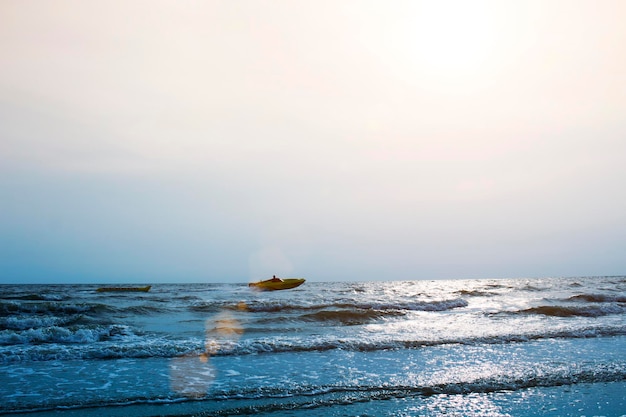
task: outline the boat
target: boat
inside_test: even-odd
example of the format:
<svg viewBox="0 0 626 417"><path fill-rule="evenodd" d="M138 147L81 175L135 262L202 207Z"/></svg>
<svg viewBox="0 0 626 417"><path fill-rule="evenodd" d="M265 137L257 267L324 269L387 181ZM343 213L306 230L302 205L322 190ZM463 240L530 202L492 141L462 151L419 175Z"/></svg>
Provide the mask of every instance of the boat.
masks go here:
<svg viewBox="0 0 626 417"><path fill-rule="evenodd" d="M96 290L98 292L147 292L151 289L151 285L147 285L149 286L139 287L101 287Z"/></svg>
<svg viewBox="0 0 626 417"><path fill-rule="evenodd" d="M282 279L274 276L274 277L270 279L257 282L250 283L248 284L251 288L262 291L269 291L291 289L299 286L305 282L305 278L288 278Z"/></svg>

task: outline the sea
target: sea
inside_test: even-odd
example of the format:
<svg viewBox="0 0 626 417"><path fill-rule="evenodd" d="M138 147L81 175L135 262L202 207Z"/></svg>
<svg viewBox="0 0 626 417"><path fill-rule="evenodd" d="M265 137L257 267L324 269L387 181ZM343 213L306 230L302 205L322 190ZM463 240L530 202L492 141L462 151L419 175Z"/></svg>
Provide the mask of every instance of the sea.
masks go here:
<svg viewBox="0 0 626 417"><path fill-rule="evenodd" d="M389 281L381 282L307 282L291 291L257 292L245 284L154 284L149 292L97 292L98 285L0 285L0 415L33 416L308 416L626 416L626 276L559 278Z"/></svg>

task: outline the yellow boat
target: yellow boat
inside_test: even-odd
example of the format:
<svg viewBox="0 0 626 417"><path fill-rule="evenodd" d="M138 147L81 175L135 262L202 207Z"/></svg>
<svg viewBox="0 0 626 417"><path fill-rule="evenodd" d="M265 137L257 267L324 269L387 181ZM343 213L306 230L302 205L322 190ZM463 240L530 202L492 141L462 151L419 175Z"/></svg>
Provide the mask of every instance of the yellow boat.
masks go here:
<svg viewBox="0 0 626 417"><path fill-rule="evenodd" d="M148 292L151 288L150 284L149 286L141 287L101 287L96 290L98 292Z"/></svg>
<svg viewBox="0 0 626 417"><path fill-rule="evenodd" d="M300 285L305 282L305 278L288 278L284 279L278 278L274 276L274 277L270 279L252 283L249 283L249 287L258 290L263 291L267 291L282 290L294 288Z"/></svg>

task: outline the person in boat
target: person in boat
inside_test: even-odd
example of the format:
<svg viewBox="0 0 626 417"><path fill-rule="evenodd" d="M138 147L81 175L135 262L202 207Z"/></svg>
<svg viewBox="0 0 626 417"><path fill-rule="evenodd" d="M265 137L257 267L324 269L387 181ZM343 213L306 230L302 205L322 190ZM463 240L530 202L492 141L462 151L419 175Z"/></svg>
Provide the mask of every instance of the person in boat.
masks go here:
<svg viewBox="0 0 626 417"><path fill-rule="evenodd" d="M279 278L274 275L273 274L273 279L272 277L271 282L283 282L283 280Z"/></svg>

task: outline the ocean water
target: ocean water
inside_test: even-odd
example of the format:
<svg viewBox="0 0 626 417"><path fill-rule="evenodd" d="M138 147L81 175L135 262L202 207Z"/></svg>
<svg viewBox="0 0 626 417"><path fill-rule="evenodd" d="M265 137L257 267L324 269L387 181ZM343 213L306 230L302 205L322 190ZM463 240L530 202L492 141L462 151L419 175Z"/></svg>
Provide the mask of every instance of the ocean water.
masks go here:
<svg viewBox="0 0 626 417"><path fill-rule="evenodd" d="M0 414L38 416L220 416L239 415L288 416L626 416L626 277L580 277L570 278L373 282L307 283L293 290L257 293L245 284L155 284L149 293L97 293L95 285L0 285Z"/></svg>

